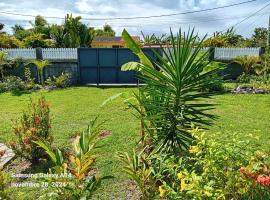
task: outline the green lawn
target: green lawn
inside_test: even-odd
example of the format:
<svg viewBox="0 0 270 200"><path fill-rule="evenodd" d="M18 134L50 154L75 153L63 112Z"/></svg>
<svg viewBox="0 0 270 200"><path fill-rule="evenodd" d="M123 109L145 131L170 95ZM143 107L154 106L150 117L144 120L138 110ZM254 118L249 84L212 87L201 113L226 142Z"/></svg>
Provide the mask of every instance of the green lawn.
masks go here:
<svg viewBox="0 0 270 200"><path fill-rule="evenodd" d="M104 186L99 193L100 195L99 199L113 199L113 197L120 199L125 199L125 191L127 187L128 180L121 171L121 166L114 156L116 151L130 151L135 145L138 139L139 122L132 114L130 110L126 110L122 99L120 98L108 103L105 107L99 107L104 100L116 93L128 91L130 92L136 90L135 88L108 88L76 87L68 89L62 90L36 92L29 94L16 94L8 93L0 94L0 142L4 142L14 138L12 131L12 121L19 117L22 110L26 108L30 97L36 100L42 93L50 103L52 114L52 129L55 140L61 147L70 145L67 141L74 132L83 130L94 116L99 116L100 121L107 120L104 127L113 133L101 142L102 146L98 155L97 165L103 175L114 175L115 179L106 182ZM259 149L261 145L270 149L270 95L241 95L225 94L215 96L210 101L217 104L217 108L211 112L219 116L212 126L208 128L207 132L210 137L213 132L221 132L229 136L235 132L239 133L244 137L251 133L262 137L261 141L253 141Z"/></svg>

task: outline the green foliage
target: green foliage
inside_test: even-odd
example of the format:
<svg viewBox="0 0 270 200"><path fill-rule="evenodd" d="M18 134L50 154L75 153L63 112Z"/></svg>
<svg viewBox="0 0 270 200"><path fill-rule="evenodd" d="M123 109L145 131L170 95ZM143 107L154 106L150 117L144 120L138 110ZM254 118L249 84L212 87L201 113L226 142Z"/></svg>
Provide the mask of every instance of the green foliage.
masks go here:
<svg viewBox="0 0 270 200"><path fill-rule="evenodd" d="M37 67L38 77L38 82L43 85L44 85L45 81L44 83L44 77L43 72L44 74L44 68L49 65L50 65L50 62L47 60L33 60L29 61L26 65L33 64Z"/></svg>
<svg viewBox="0 0 270 200"><path fill-rule="evenodd" d="M21 41L32 33L30 32L32 31L24 29L21 25L16 24L12 27L11 27L13 32L13 36L17 39Z"/></svg>
<svg viewBox="0 0 270 200"><path fill-rule="evenodd" d="M232 62L232 63L236 63L242 66L243 70L244 73L249 74L254 74L256 70L257 65L260 61L260 57L256 56L238 56L240 57L236 57Z"/></svg>
<svg viewBox="0 0 270 200"><path fill-rule="evenodd" d="M40 140L34 142L41 148L45 151L54 163L52 170L56 173L72 174L73 176L62 178L64 179L60 180L66 183L64 187L58 188L53 188L57 198L72 199L89 199L98 188L100 187L102 180L112 177L102 177L92 172L94 163L96 158L94 154L95 152L97 141L97 137L100 131L101 124L97 124L97 118L95 118L90 124L85 132L81 132L79 136L77 134L73 142L73 148L72 152L65 154L58 148L54 149L48 142ZM52 180L48 180L49 182L53 182L53 178Z"/></svg>
<svg viewBox="0 0 270 200"><path fill-rule="evenodd" d="M139 119L143 118L147 130L157 149L176 153L183 149L187 148L192 139L191 135L186 130L191 122L204 124L208 123L207 118L213 118L213 116L204 112L212 105L207 103L201 104L195 102L200 99L209 97L211 94L207 92L202 93L207 87L217 81L212 78L216 73L216 69L212 69L205 71L209 63L207 53L199 55L202 42L192 51L194 45L197 41L197 35L194 35L193 31L183 35L180 30L175 38L171 32L172 50L167 53L163 48L164 57L154 51L159 61L154 61L151 65L141 61L140 66L140 80L147 85L139 88L139 94L135 95L140 105L132 105L139 114ZM139 48L129 41L133 39L129 37L123 37L133 52L137 53L141 53ZM122 36L126 36L125 30Z"/></svg>
<svg viewBox="0 0 270 200"><path fill-rule="evenodd" d="M141 153L136 153L135 149L134 151L133 149L133 154L130 156L128 153L124 152L119 152L117 153L117 157L124 165L123 170L136 184L139 188L141 192L142 198L144 200L152 199L154 196L154 183L151 176L152 170L146 161L145 156L143 151L139 152Z"/></svg>
<svg viewBox="0 0 270 200"><path fill-rule="evenodd" d="M0 31L0 48L19 48L24 47L23 43L19 40L14 37L15 36L10 36L4 33L1 33Z"/></svg>
<svg viewBox="0 0 270 200"><path fill-rule="evenodd" d="M66 18L65 16L65 21L63 25L52 25L50 32L51 37L57 47L75 48L80 47L89 47L93 39L94 35L94 29L90 27L85 26L87 25L81 23L81 17L77 17L73 18L72 15L67 14Z"/></svg>
<svg viewBox="0 0 270 200"><path fill-rule="evenodd" d="M236 34L236 30L233 28L229 28L231 29L226 30L226 32L215 32L213 35L213 37L211 37L204 41L203 46L210 47L233 47L241 45L244 41L244 38L240 35Z"/></svg>
<svg viewBox="0 0 270 200"><path fill-rule="evenodd" d="M115 36L115 32L110 25L106 24L103 26L103 29L99 29L95 30L95 36Z"/></svg>
<svg viewBox="0 0 270 200"><path fill-rule="evenodd" d="M48 141L50 144L53 140L50 132L51 127L50 110L49 106L43 96L36 102L32 102L30 103L27 111L24 111L22 117L15 123L13 128L14 132L18 139L18 145L16 142L12 142L11 145L14 150L24 157L36 163L40 158L44 158L44 154L41 150L37 148L37 146L33 141L39 140L43 140Z"/></svg>
<svg viewBox="0 0 270 200"><path fill-rule="evenodd" d="M163 34L159 37L154 34L150 35L145 35L142 31L141 33L143 37L143 44L146 45L155 45L168 44L170 42L170 38L165 35L167 34Z"/></svg>
<svg viewBox="0 0 270 200"><path fill-rule="evenodd" d="M260 28L255 28L254 32L251 38L251 46L254 47L266 47L267 45L267 40L268 32L267 28L259 27Z"/></svg>
<svg viewBox="0 0 270 200"><path fill-rule="evenodd" d="M4 70L5 66L9 65L9 62L7 60L7 53L3 51L0 51L0 77L1 75L0 80L4 78Z"/></svg>
<svg viewBox="0 0 270 200"><path fill-rule="evenodd" d="M121 69L124 71L133 70L140 71L142 66L140 65L147 65L153 67L152 63L151 62L146 56L138 45L132 38L126 30L124 29L122 33L122 36L125 41L127 47L135 54L139 57L140 61L140 63L132 62L127 63L122 66Z"/></svg>
<svg viewBox="0 0 270 200"><path fill-rule="evenodd" d="M258 152L264 160L260 159L254 160L252 157L254 147L250 147L250 141L256 139L252 135L244 140L240 139L236 134L231 138L229 138L219 133L219 139L210 139L206 137L204 132L197 128L192 130L192 133L196 139L193 145L189 148L189 152L185 156L180 158L168 159L169 162L158 163L157 166L162 166L162 171L157 174L161 177L163 185L162 186L163 190L160 195L169 199L252 199L265 199L269 198L270 192L269 188L263 188L257 181L253 182L244 180L247 179L240 173L243 173L243 166L249 166L248 162L253 164L251 165L259 169L264 166L269 170L269 153ZM255 176L259 178L259 173Z"/></svg>
<svg viewBox="0 0 270 200"><path fill-rule="evenodd" d="M7 190L10 184L10 180L8 174L2 170L0 170L0 199L4 199L7 200L11 199L8 194Z"/></svg>
<svg viewBox="0 0 270 200"><path fill-rule="evenodd" d="M53 86L59 88L66 88L71 86L72 85L72 81L71 78L72 78L70 73L61 73L63 74L57 77L50 77L46 80L46 84L50 86Z"/></svg>
<svg viewBox="0 0 270 200"><path fill-rule="evenodd" d="M20 91L25 89L25 85L23 81L18 77L14 76L6 76L8 77L3 77L5 78L1 81L0 82L0 93L3 92L11 91L14 92Z"/></svg>
<svg viewBox="0 0 270 200"><path fill-rule="evenodd" d="M41 47L46 48L53 47L53 44L51 40L47 39L44 37L45 35L41 33L31 33L31 34L23 39L23 40L25 47L30 48L30 47L32 48Z"/></svg>

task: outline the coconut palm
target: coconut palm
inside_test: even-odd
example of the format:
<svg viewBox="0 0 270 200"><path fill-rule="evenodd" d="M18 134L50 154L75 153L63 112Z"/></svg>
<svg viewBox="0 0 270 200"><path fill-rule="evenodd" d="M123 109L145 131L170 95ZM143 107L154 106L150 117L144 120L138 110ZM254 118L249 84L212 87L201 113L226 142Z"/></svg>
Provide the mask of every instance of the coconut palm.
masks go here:
<svg viewBox="0 0 270 200"><path fill-rule="evenodd" d="M184 33L180 30L176 37L171 33L170 37L172 48L168 51L161 47L163 56L154 50L153 51L158 60L154 60L145 56L140 48L135 43L127 32L124 30L122 35L129 47L140 59L139 63L134 62L128 63L122 66L122 70L135 70L140 71L139 79L147 85L139 86L139 95L135 94L139 105L131 105L138 111L140 118L143 118L144 124L151 140L158 150L167 150L170 152L179 152L179 150L187 148L192 140L192 137L187 130L191 123L198 124L210 124L211 120L214 116L204 112L210 109L213 105L208 102L204 103L196 102L201 99L210 97L211 93L205 92L201 92L215 81L212 77L216 74L217 69L213 69L205 70L209 67L208 52L201 54L200 52L203 40L198 43L198 35L194 35L194 30Z"/></svg>
<svg viewBox="0 0 270 200"><path fill-rule="evenodd" d="M48 60L32 60L28 62L27 65L32 64L34 64L36 66L38 75L38 82L43 85L44 85L44 77L43 72L44 74L44 68L50 64Z"/></svg>

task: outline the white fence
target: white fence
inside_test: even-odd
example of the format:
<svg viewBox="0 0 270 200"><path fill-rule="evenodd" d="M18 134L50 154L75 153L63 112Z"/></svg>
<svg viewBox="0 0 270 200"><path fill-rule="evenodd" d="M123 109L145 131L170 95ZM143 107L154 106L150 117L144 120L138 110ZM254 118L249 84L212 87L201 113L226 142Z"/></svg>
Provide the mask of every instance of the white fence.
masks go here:
<svg viewBox="0 0 270 200"><path fill-rule="evenodd" d="M1 50L7 52L7 58L11 60L14 59L18 58L29 59L35 59L36 57L36 50L32 48L21 49L20 48L16 49L3 49Z"/></svg>
<svg viewBox="0 0 270 200"><path fill-rule="evenodd" d="M52 60L59 60L57 59L63 60L67 60L72 59L76 60L77 58L77 48L42 48L42 53L43 59Z"/></svg>
<svg viewBox="0 0 270 200"><path fill-rule="evenodd" d="M219 60L230 60L238 56L259 56L260 54L260 48L215 48L214 55L214 59ZM51 60L77 60L77 48L42 48L40 53L42 54L42 58L44 59ZM0 49L0 50L4 51L8 53L8 59L14 59L18 58L27 59L35 59L37 58L36 53L36 49L32 48L27 48L29 49ZM200 50L205 52L209 50L209 48L204 48ZM165 50L166 52L170 51L170 48L169 48Z"/></svg>
<svg viewBox="0 0 270 200"><path fill-rule="evenodd" d="M259 56L260 54L260 48L215 48L214 57L214 59L221 60L230 60L238 56Z"/></svg>

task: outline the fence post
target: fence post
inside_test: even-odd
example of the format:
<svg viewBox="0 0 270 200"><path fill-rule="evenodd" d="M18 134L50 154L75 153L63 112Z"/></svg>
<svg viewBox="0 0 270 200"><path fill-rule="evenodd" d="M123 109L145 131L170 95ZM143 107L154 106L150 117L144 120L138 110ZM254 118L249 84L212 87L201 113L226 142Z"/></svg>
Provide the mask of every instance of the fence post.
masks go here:
<svg viewBox="0 0 270 200"><path fill-rule="evenodd" d="M37 47L36 50L36 59L39 60L43 60L42 49L41 47Z"/></svg>
<svg viewBox="0 0 270 200"><path fill-rule="evenodd" d="M259 54L259 56L263 55L266 51L266 48L264 47L260 47Z"/></svg>
<svg viewBox="0 0 270 200"><path fill-rule="evenodd" d="M210 47L209 50L209 61L213 61L215 57L215 47Z"/></svg>

